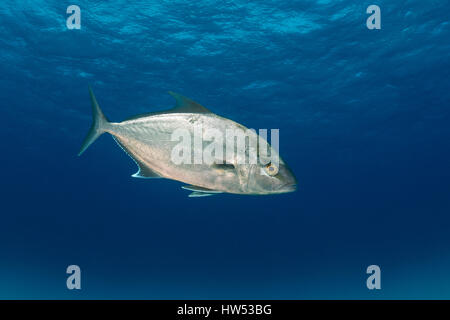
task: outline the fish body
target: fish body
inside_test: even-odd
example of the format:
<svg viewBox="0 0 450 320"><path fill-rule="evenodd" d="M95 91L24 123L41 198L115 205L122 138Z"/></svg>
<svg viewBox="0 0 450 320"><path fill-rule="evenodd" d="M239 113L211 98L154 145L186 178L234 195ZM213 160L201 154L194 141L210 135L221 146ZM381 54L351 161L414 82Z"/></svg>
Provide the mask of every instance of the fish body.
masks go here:
<svg viewBox="0 0 450 320"><path fill-rule="evenodd" d="M172 92L169 93L178 101L175 108L166 111L151 113L134 117L119 123L109 122L101 110L91 89L90 89L93 117L93 124L84 142L79 154L80 155L104 132L111 134L120 147L134 160L138 167L138 171L131 176L138 178L166 178L186 183L185 189L192 191L191 197L197 197L208 196L223 192L237 194L265 194L282 193L294 191L296 187L296 180L292 173L278 155L265 140L260 138L255 131L251 131L237 122L218 116L192 100ZM272 175L268 166L276 167L268 159L265 164L248 162L248 155L251 150L252 146L246 145L244 152L236 152L229 154L225 151L214 154L212 161L202 161L203 150L210 143L206 141L196 141L198 136L203 137L209 130L224 137L230 132L245 131L249 138L259 141L257 148L265 147L270 149L271 156L277 155L276 174ZM194 160L181 163L174 161L174 152L180 143L180 139L174 139L174 133L181 129L184 135L193 138L183 142L190 147L190 158Z"/></svg>

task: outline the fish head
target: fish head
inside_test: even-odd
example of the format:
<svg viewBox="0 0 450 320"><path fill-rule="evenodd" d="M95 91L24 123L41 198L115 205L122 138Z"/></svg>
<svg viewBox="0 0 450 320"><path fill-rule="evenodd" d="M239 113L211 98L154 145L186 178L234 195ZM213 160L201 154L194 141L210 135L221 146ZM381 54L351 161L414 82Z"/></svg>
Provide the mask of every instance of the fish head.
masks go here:
<svg viewBox="0 0 450 320"><path fill-rule="evenodd" d="M279 159L278 163L274 162L268 162L264 164L254 164L250 167L247 188L247 192L251 194L275 194L292 192L296 190L297 186L297 181L293 173L287 165L280 159Z"/></svg>

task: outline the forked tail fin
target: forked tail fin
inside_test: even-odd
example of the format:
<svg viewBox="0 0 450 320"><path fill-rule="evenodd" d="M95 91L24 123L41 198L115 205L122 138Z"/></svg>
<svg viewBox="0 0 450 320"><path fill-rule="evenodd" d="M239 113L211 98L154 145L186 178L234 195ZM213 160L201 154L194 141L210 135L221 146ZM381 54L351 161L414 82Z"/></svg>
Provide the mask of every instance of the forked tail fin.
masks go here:
<svg viewBox="0 0 450 320"><path fill-rule="evenodd" d="M89 87L90 98L91 100L92 110L93 122L89 131L86 137L78 154L79 157L99 136L104 133L109 123L107 119L104 115L99 106L97 102L91 87Z"/></svg>

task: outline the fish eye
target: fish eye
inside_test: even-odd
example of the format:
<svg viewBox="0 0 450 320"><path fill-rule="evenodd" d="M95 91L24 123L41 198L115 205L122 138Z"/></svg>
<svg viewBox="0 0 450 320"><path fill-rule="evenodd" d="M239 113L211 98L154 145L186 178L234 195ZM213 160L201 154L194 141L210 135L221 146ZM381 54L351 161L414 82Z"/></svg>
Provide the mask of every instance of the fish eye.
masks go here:
<svg viewBox="0 0 450 320"><path fill-rule="evenodd" d="M271 163L268 163L265 167L265 169L266 173L270 175L271 176L275 176L278 172L279 170L277 166Z"/></svg>

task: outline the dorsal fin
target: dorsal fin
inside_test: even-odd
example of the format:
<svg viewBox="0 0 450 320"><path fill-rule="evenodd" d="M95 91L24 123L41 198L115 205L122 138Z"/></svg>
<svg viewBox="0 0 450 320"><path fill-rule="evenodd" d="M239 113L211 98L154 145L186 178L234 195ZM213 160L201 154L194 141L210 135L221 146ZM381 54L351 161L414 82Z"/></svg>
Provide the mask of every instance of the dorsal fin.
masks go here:
<svg viewBox="0 0 450 320"><path fill-rule="evenodd" d="M211 111L201 105L190 99L179 94L169 91L168 93L176 99L176 104L174 108L167 110L152 112L142 114L130 117L125 119L124 121L134 120L146 117L151 116L170 113L212 113Z"/></svg>
<svg viewBox="0 0 450 320"><path fill-rule="evenodd" d="M169 111L169 112L174 113L211 113L211 111L194 101L188 98L176 93L169 91L168 93L176 99L176 104L174 108L170 110Z"/></svg>

